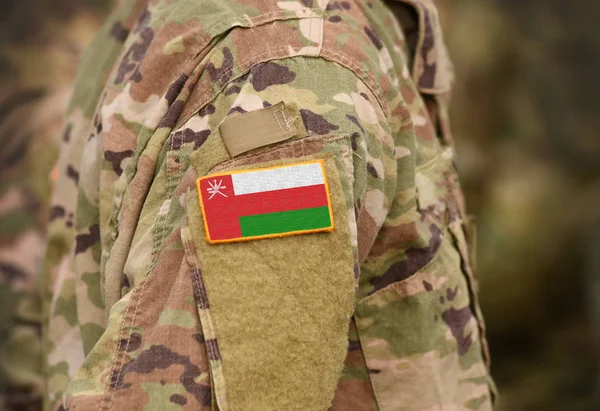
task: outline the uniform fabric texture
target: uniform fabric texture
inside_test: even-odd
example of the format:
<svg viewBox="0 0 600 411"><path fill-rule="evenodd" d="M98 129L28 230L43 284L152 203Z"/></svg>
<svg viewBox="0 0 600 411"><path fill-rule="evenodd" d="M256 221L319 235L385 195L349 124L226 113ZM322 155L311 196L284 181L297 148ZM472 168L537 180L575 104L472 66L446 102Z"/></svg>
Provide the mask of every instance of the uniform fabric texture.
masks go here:
<svg viewBox="0 0 600 411"><path fill-rule="evenodd" d="M404 28L382 0L364 0L126 0L121 2L83 59L66 126L52 206L57 211L50 222L45 267L47 322L45 337L48 409L141 410L185 409L196 410L332 410L381 411L449 409L491 410L493 387L489 374L485 327L477 301L477 283L469 251L468 216L456 173L448 108L452 72L433 1L413 0L400 2L415 18L415 42L407 41ZM334 231L228 244L207 244L196 189L197 177L270 165L292 164L308 159L325 159L335 222ZM262 140L249 125L228 130L222 127L268 112L282 102L290 110L285 116L299 133L281 141ZM249 145L231 151L231 137Z"/></svg>

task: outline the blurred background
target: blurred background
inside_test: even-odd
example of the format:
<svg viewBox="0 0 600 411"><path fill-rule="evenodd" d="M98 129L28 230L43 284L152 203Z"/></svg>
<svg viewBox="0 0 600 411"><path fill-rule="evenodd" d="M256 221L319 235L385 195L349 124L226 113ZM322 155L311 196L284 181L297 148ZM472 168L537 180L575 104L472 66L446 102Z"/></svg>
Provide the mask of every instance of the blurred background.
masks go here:
<svg viewBox="0 0 600 411"><path fill-rule="evenodd" d="M600 331L600 160L598 81L600 74L600 3L589 1L545 0L437 0L457 75L452 112L458 156L458 165L471 213L478 217L478 270L483 310L486 316L493 361L492 369L500 394L499 411L556 411L600 410L598 394L598 346ZM0 226L0 245L7 246L27 234L27 246L39 244L46 221L47 186L39 183L50 173L78 57L111 8L111 0L1 0L0 11L0 196L5 196L19 182L18 200L0 202L0 218L14 223ZM36 286L30 278L14 282L19 274L3 265L0 276L0 352L10 357L12 342L6 336L12 317L35 324L25 306L38 304L34 298L27 300L6 291L10 281L25 295ZM31 329L30 343L39 330Z"/></svg>
<svg viewBox="0 0 600 411"><path fill-rule="evenodd" d="M598 399L598 327L600 323L600 152L598 82L600 71L600 31L597 24L600 13L600 3L589 1L546 0L439 0L447 41L457 74L452 111L459 169L470 212L478 217L478 274L480 282L482 308L486 317L493 362L492 372L500 389L500 410L600 410Z"/></svg>

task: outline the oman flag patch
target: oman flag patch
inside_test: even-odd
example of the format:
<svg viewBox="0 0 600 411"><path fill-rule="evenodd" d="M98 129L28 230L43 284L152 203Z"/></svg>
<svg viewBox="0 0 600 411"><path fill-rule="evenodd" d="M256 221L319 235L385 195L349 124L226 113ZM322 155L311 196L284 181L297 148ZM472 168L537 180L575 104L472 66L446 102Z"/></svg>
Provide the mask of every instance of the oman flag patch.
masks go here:
<svg viewBox="0 0 600 411"><path fill-rule="evenodd" d="M235 171L202 177L197 180L197 188L208 242L215 244L320 232L329 232L333 230L333 214L323 159L299 163L251 170Z"/></svg>

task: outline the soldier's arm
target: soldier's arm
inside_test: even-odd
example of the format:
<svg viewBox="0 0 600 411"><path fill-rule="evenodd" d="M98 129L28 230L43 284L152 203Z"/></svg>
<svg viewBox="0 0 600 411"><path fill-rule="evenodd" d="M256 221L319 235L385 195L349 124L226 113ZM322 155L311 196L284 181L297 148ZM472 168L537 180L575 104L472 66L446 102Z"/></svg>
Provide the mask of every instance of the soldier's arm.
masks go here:
<svg viewBox="0 0 600 411"><path fill-rule="evenodd" d="M375 237L396 189L396 165L389 125L375 95L352 71L324 59L297 57L267 61L253 67L247 74L227 83L214 99L202 105L186 120L175 126L157 152L158 165L134 231L116 298L108 293L112 284L105 285L105 299L114 298L108 326L71 384L73 404L90 399L88 383L104 375L94 390L107 391L103 400L115 404L136 399L145 385L157 378L180 387L167 396L199 406L209 405L211 389L217 403L227 402L244 409L284 409L294 402L315 409L326 408L333 397L348 350L348 332L359 275L358 247ZM180 385L190 367L199 370L188 378L200 378L200 382ZM103 386L109 374L117 388ZM258 397L249 396L252 389L262 392ZM352 366L366 372L365 363ZM138 172L149 173L140 167L144 159L139 159ZM197 184L196 179L215 175ZM191 363L182 368L183 357Z"/></svg>
<svg viewBox="0 0 600 411"><path fill-rule="evenodd" d="M181 17L194 12L194 3L179 3L166 21L160 6L143 12L109 78L92 127L78 128L79 160L64 167L81 167L77 198L76 234L71 256L58 266L57 301L63 296L77 305L75 332L59 335L50 356L56 374L51 379L56 402L65 390L67 407L112 409L157 408L173 404L201 409L326 409L333 402L334 409L396 409L407 401L422 409L443 405L488 404L487 374L482 357L478 323L464 247L462 210L451 209L457 189L450 151L442 145L402 55L402 41L383 41L369 21L362 3L327 9L323 2L284 2L263 4L278 10L266 11L228 1L235 19L214 21L218 36L207 22ZM70 318L62 312L53 322L64 326ZM75 362L67 350L81 346Z"/></svg>

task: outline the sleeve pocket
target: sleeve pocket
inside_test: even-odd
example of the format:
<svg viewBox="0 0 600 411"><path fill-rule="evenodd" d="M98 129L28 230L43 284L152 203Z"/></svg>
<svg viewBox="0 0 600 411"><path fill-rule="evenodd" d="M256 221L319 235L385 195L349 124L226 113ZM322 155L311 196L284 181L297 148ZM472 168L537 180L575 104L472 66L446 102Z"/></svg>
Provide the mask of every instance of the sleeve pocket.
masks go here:
<svg viewBox="0 0 600 411"><path fill-rule="evenodd" d="M196 273L196 297L202 325L206 337L215 397L220 410L234 409L255 410L324 410L331 404L347 351L347 333L355 296L355 255L347 197L344 188L348 183L345 177L353 172L343 167L347 149L343 143L314 142L319 147L307 155L306 140L293 143L217 165L207 175L227 173L236 170L253 170L299 163L317 159L323 160L335 227L332 231L218 244L207 242L206 227L197 192L190 192L187 201L188 231L192 247L185 247L189 262L198 262L191 270Z"/></svg>

